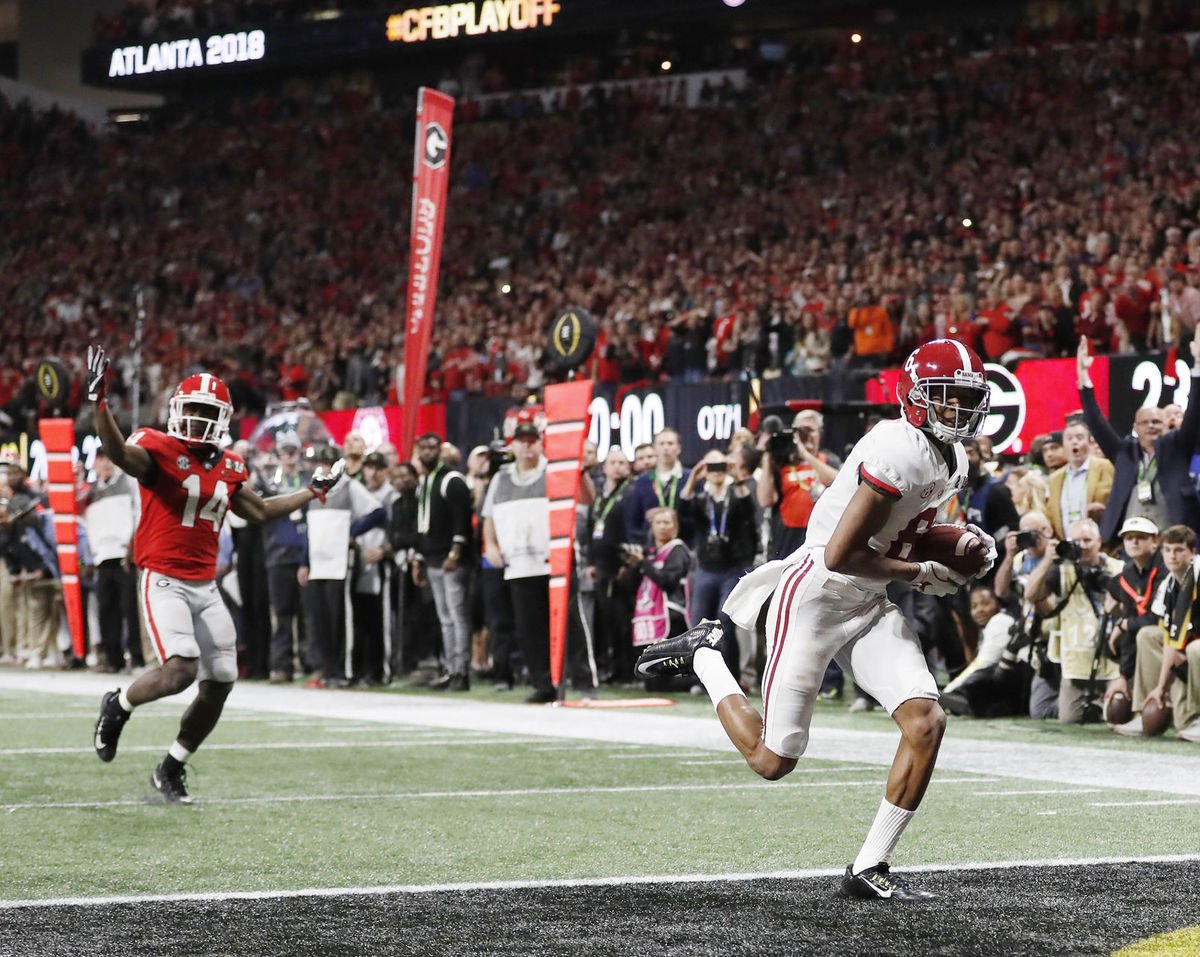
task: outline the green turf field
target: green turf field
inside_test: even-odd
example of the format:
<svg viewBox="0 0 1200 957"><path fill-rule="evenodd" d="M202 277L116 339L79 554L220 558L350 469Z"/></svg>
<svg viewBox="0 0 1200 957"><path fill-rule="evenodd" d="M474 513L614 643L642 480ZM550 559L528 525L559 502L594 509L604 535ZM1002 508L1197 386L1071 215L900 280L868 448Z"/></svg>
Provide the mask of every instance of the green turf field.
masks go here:
<svg viewBox="0 0 1200 957"><path fill-rule="evenodd" d="M472 729L311 716L233 706L189 767L195 807L170 807L151 802L147 777L175 733L181 702L160 702L140 710L127 727L115 762L99 763L90 745L99 685L94 696L0 689L0 909L18 901L254 892L397 888L600 879L609 887L644 878L777 876L811 881L818 897L837 885L831 876L853 857L879 803L885 774L876 757L804 760L793 775L773 785L756 779L734 752L670 744L619 742L553 735L561 709L494 708ZM949 737L963 753L997 744L1014 758L996 772L940 769L894 860L896 868L1086 858L1123 859L1200 853L1196 829L1179 827L1200 805L1200 797L1164 793L1149 779L1144 789L1113 786L1106 772L1148 756L1195 761L1188 746L1171 741L1129 742L1095 729L1010 722L952 722ZM1025 744L1071 751L1089 748L1097 771L1094 783L1060 783L1018 771ZM887 732L891 721L881 714L848 715L843 706L824 705L816 723L830 733ZM620 713L626 723L689 716L716 725L708 705L684 695L675 708ZM407 695L296 691L286 698L302 713L310 702L393 702ZM533 714L541 728L535 736L510 726ZM1141 935L1101 943L1105 954ZM477 704L496 697L481 692L467 698Z"/></svg>

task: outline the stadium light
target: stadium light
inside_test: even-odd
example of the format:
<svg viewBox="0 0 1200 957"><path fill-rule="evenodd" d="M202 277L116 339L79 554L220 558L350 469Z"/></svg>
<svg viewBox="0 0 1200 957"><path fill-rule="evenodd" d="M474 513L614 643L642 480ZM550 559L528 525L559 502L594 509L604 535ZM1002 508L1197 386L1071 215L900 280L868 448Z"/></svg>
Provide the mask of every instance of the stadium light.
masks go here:
<svg viewBox="0 0 1200 957"><path fill-rule="evenodd" d="M673 63L669 60L663 60L660 67L663 72L669 72L672 68Z"/></svg>
<svg viewBox="0 0 1200 957"><path fill-rule="evenodd" d="M969 218L964 217L962 221L962 227L969 228L973 225L973 221Z"/></svg>
<svg viewBox="0 0 1200 957"><path fill-rule="evenodd" d="M508 283L504 283L500 287L501 294L508 295L511 291L512 286Z"/></svg>
<svg viewBox="0 0 1200 957"><path fill-rule="evenodd" d="M863 38L860 33L856 32L851 35L850 39L853 44L860 44Z"/></svg>
<svg viewBox="0 0 1200 957"><path fill-rule="evenodd" d="M727 7L734 8L740 7L746 0L722 0Z"/></svg>

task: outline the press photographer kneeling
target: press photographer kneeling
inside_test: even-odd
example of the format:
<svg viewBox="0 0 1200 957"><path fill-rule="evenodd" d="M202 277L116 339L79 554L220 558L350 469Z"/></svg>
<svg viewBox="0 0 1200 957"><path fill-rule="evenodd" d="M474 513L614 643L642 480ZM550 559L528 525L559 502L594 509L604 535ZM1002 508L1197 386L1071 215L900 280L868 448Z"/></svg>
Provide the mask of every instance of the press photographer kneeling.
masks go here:
<svg viewBox="0 0 1200 957"><path fill-rule="evenodd" d="M1041 617L1048 661L1058 665L1058 717L1062 723L1082 723L1085 718L1099 720L1099 704L1107 681L1118 674L1117 663L1107 655L1107 608L1115 604L1110 596L1109 581L1122 573L1123 563L1102 554L1099 528L1093 520L1083 518L1068 527L1069 540L1065 542L1050 541L1045 556L1029 576L1026 597ZM1044 670L1034 683L1050 680Z"/></svg>
<svg viewBox="0 0 1200 957"><path fill-rule="evenodd" d="M1196 554L1197 533L1188 526L1174 525L1166 529L1161 536L1163 562L1169 574L1155 595L1152 610L1159 617L1160 629L1143 628L1136 633L1137 653L1132 705L1135 715L1129 722L1113 727L1114 732L1127 735L1156 734L1165 730L1166 721L1155 727L1143 727L1143 710L1149 705L1171 709L1179 739L1200 743L1200 645L1196 610L1200 599L1198 580L1200 561Z"/></svg>

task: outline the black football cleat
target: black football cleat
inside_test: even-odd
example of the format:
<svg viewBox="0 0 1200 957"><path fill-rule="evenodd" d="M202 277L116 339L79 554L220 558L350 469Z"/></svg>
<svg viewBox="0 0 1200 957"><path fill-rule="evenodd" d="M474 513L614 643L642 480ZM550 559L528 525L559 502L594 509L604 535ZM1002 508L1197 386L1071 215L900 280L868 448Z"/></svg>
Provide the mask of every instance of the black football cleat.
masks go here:
<svg viewBox="0 0 1200 957"><path fill-rule="evenodd" d="M723 638L723 628L719 621L702 619L699 623L681 635L651 644L641 654L635 666L636 676L643 679L662 676L673 676L688 677L694 674L692 665L695 652L702 647L716 648Z"/></svg>
<svg viewBox="0 0 1200 957"><path fill-rule="evenodd" d="M115 756L120 735L131 714L120 707L118 698L120 689L105 694L102 698L100 713L95 726L94 737L94 746L99 759L105 762L111 762Z"/></svg>
<svg viewBox="0 0 1200 957"><path fill-rule="evenodd" d="M881 900L892 900L904 903L917 903L937 900L937 895L910 887L904 878L891 874L889 866L885 861L856 874L852 874L848 866L840 884L842 896L862 899Z"/></svg>
<svg viewBox="0 0 1200 957"><path fill-rule="evenodd" d="M192 804L192 799L186 788L186 769L181 765L177 771L172 773L165 770L163 763L159 763L152 773L150 781L155 790L159 792L166 803L179 804Z"/></svg>

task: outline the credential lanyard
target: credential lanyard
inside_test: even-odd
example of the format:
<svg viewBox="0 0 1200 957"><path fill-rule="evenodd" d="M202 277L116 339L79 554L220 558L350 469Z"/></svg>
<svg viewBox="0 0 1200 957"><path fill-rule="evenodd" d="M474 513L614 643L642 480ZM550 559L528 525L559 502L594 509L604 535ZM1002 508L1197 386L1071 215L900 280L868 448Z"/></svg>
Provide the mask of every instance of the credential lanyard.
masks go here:
<svg viewBox="0 0 1200 957"><path fill-rule="evenodd" d="M418 504L418 532L424 534L429 533L432 490L438 476L443 467L443 463L439 462L432 472L425 477L425 482L422 488Z"/></svg>
<svg viewBox="0 0 1200 957"><path fill-rule="evenodd" d="M1154 592L1154 584L1158 570L1157 566L1152 568L1144 590L1140 594L1123 575L1120 579L1120 584L1123 590L1133 599L1138 616L1145 615Z"/></svg>
<svg viewBox="0 0 1200 957"><path fill-rule="evenodd" d="M708 515L710 527L710 533L716 535L725 536L729 511L729 505L724 499L722 502L722 509L719 530L716 521L716 503L710 494L708 498Z"/></svg>
<svg viewBox="0 0 1200 957"><path fill-rule="evenodd" d="M667 493L664 498L664 487L660 480L657 472L655 472L653 480L656 496L660 506L674 509L675 507L679 481L679 476L673 476L666 485Z"/></svg>

